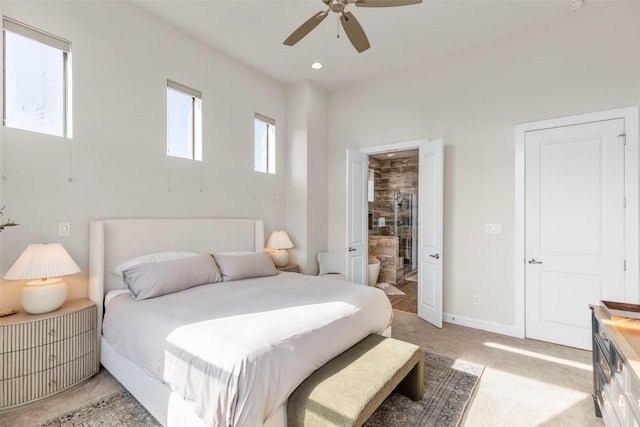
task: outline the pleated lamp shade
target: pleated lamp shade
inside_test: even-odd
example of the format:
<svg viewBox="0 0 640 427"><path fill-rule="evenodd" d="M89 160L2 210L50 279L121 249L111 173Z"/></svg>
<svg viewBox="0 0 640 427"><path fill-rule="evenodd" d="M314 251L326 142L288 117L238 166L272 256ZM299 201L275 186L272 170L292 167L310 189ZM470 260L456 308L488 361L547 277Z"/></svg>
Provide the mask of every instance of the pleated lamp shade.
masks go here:
<svg viewBox="0 0 640 427"><path fill-rule="evenodd" d="M267 243L267 248L272 249L288 249L293 247L293 244L289 237L285 231L274 231L271 235Z"/></svg>
<svg viewBox="0 0 640 427"><path fill-rule="evenodd" d="M82 271L60 243L41 243L39 244L30 244L16 261L3 278L9 280L34 279L39 279L69 275Z"/></svg>
<svg viewBox="0 0 640 427"><path fill-rule="evenodd" d="M39 279L30 281L21 289L20 298L21 305L25 311L34 314L46 313L57 309L65 302L68 293L66 283L58 277L80 272L81 270L61 244L57 243L30 244L3 277L8 280Z"/></svg>
<svg viewBox="0 0 640 427"><path fill-rule="evenodd" d="M276 267L283 267L287 265L289 261L289 252L286 250L294 246L289 237L285 231L274 231L271 235L267 243L267 249L269 249L272 260Z"/></svg>

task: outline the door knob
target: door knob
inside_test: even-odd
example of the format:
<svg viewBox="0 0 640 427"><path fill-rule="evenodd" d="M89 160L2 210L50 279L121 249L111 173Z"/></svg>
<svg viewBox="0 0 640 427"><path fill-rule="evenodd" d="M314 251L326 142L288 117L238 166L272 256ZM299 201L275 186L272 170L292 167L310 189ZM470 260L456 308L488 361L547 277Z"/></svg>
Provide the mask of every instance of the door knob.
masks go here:
<svg viewBox="0 0 640 427"><path fill-rule="evenodd" d="M348 251L351 252L356 251L357 249L350 247L349 246Z"/></svg>
<svg viewBox="0 0 640 427"><path fill-rule="evenodd" d="M441 258L440 257L440 256L437 252L434 256L434 254L430 254L430 257L437 259Z"/></svg>
<svg viewBox="0 0 640 427"><path fill-rule="evenodd" d="M538 261L533 258L527 261L529 262L527 263L532 264L543 264L543 262L542 261Z"/></svg>

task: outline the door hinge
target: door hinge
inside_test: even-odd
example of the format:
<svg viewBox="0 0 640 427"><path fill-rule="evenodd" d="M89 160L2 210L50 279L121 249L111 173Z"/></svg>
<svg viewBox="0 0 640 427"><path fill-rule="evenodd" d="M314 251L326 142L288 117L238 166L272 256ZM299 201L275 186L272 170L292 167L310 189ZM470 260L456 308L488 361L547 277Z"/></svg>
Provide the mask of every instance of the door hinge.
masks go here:
<svg viewBox="0 0 640 427"><path fill-rule="evenodd" d="M626 208L627 206L627 198L625 197L623 197L623 208Z"/></svg>
<svg viewBox="0 0 640 427"><path fill-rule="evenodd" d="M627 269L627 262L625 259L623 263L624 269L625 272Z"/></svg>
<svg viewBox="0 0 640 427"><path fill-rule="evenodd" d="M623 139L623 145L626 145L626 134L624 133L621 134L617 136L620 137L624 138Z"/></svg>

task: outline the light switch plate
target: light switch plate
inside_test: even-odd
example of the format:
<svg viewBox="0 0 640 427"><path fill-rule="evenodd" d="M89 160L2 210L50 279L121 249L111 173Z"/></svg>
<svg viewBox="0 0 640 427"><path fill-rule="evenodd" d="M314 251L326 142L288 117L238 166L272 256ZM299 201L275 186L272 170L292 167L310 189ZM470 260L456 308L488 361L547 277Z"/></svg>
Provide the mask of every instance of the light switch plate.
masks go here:
<svg viewBox="0 0 640 427"><path fill-rule="evenodd" d="M486 224L485 227L485 232L488 234L501 234L501 224Z"/></svg>
<svg viewBox="0 0 640 427"><path fill-rule="evenodd" d="M63 237L71 235L70 234L70 224L68 223L59 223L58 226L58 232L59 236L63 236Z"/></svg>

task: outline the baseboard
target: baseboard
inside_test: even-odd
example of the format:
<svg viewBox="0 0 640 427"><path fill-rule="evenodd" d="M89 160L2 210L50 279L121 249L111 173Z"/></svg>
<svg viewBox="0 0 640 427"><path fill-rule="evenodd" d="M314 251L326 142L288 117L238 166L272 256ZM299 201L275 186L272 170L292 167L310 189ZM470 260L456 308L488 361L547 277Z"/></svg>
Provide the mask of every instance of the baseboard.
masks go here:
<svg viewBox="0 0 640 427"><path fill-rule="evenodd" d="M443 321L454 324L500 334L520 338L524 338L523 334L514 326L506 325L462 316L448 313L443 313Z"/></svg>

